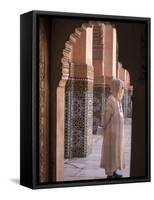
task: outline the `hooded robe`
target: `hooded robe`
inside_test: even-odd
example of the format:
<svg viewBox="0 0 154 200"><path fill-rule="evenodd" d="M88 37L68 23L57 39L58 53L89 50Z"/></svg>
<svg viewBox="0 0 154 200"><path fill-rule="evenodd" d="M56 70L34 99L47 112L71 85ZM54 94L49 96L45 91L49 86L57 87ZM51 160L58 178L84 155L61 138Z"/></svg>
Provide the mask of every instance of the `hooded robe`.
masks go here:
<svg viewBox="0 0 154 200"><path fill-rule="evenodd" d="M105 106L104 119L104 125L103 123L104 129L103 140L101 152L101 158L100 167L105 169L106 174L108 175L112 175L115 170L119 169L121 170L125 168L124 149L124 119L122 106L121 102L121 98L117 98L112 93L108 98ZM123 84L121 80L115 79L117 80L113 80L112 85L112 91L115 95L116 94L116 92L118 97L122 94L119 93L119 88L121 84Z"/></svg>

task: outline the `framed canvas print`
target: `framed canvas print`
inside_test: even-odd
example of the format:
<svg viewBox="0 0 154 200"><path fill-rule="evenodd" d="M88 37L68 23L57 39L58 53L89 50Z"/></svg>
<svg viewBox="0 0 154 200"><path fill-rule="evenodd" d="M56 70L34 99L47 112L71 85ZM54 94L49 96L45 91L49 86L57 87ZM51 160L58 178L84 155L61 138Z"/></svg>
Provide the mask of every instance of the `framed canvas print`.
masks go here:
<svg viewBox="0 0 154 200"><path fill-rule="evenodd" d="M68 187L73 186L96 185L141 182L150 182L150 18L71 13L42 11L32 11L20 15L20 115L20 184L34 189L41 188Z"/></svg>

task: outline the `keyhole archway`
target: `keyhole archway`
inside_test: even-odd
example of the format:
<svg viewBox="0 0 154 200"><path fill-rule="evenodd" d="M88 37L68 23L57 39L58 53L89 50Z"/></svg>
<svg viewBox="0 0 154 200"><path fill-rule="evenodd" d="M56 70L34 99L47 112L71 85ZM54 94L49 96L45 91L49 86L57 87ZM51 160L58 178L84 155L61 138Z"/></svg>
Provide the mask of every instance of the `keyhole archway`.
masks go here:
<svg viewBox="0 0 154 200"><path fill-rule="evenodd" d="M66 47L63 51L64 55L62 59L63 68L68 70L67 77L64 88L65 91L64 106L65 107L64 112L65 117L64 118L65 128L64 132L65 142L65 147L64 152L65 158L80 157L86 157L92 150L92 137L94 130L95 126L93 126L94 113L93 98L95 96L94 91L94 87L98 96L98 94L103 95L99 97L102 110L99 110L99 113L102 113L104 108L105 103L105 99L108 95L106 89L110 87L110 84L113 78L119 78L123 80L125 84L126 93L130 87L130 83L129 72L122 67L118 65L117 54L117 39L116 30L114 26L109 23L105 24L101 22L89 22L89 24L83 24L83 29L76 29L75 34L71 34L70 38L71 42L69 41L65 42ZM103 116L97 117L101 122L96 124L96 128L100 124L103 119ZM83 93L87 90L87 94ZM74 123L76 125L77 122L77 126L74 127ZM80 110L78 113L76 109ZM84 118L80 117L84 115ZM103 41L106 39L107 42ZM87 87L89 84L89 88Z"/></svg>

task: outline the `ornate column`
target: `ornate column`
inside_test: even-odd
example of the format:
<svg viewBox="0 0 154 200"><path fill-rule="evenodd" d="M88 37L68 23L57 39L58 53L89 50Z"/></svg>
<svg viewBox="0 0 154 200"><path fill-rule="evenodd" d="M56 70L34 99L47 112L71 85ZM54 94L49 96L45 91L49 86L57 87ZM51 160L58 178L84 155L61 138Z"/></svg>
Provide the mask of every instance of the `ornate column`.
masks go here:
<svg viewBox="0 0 154 200"><path fill-rule="evenodd" d="M131 99L132 93L132 87L130 85L130 77L129 72L125 69L123 68L122 63L118 62L117 78L122 79L120 80L124 81L124 95L122 100L122 104L124 113L124 117L131 117L132 107L132 103Z"/></svg>
<svg viewBox="0 0 154 200"><path fill-rule="evenodd" d="M91 152L92 148L92 142L93 120L93 77L92 54L92 28L89 27L81 33L80 38L73 44L72 51L71 60L69 68L69 79L66 84L65 97L65 154L65 158L80 157L85 157Z"/></svg>
<svg viewBox="0 0 154 200"><path fill-rule="evenodd" d="M110 85L113 78L116 78L117 60L117 33L115 27L111 24L107 23L105 24L104 33L104 40L103 57L104 74L105 76L105 95L107 98L109 94L110 96Z"/></svg>
<svg viewBox="0 0 154 200"><path fill-rule="evenodd" d="M102 115L104 108L105 93L104 88L104 82L105 84L104 78L103 53L103 32L105 24L104 24L101 22L95 22L93 29L93 57L94 75L94 84L93 109L93 134L96 134L98 125L101 125Z"/></svg>
<svg viewBox="0 0 154 200"><path fill-rule="evenodd" d="M125 78L125 85L127 92L127 104L126 113L126 117L131 118L132 116L132 100L133 90L133 86L130 85L130 75L128 71L126 69Z"/></svg>
<svg viewBox="0 0 154 200"><path fill-rule="evenodd" d="M128 101L128 92L126 82L126 71L123 67L122 63L119 63L119 79L121 79L124 83L124 95L122 99L122 104L124 115L124 117L127 117L127 113Z"/></svg>
<svg viewBox="0 0 154 200"><path fill-rule="evenodd" d="M117 34L116 29L113 25L109 23L105 23L105 25L103 31L103 60L104 78L105 76L104 80L105 84L104 83L105 98L105 102L107 98L111 93L111 81L115 78L117 77L117 41ZM102 114L102 123L104 118Z"/></svg>

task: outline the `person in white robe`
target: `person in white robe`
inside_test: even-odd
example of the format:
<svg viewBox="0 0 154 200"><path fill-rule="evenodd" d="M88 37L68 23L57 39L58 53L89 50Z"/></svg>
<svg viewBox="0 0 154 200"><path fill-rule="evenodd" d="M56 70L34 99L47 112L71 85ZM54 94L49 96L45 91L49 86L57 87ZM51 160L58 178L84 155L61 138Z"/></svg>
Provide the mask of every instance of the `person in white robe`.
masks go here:
<svg viewBox="0 0 154 200"><path fill-rule="evenodd" d="M116 170L122 170L125 168L124 147L124 118L121 100L124 94L124 83L122 80L118 79L114 79L111 84L111 94L107 99L105 106L103 125L102 125L104 129L103 134L103 140L101 152L101 156L100 167L105 169L105 172L107 176L107 178L113 178L117 177L119 178L124 177L116 172L118 171Z"/></svg>

